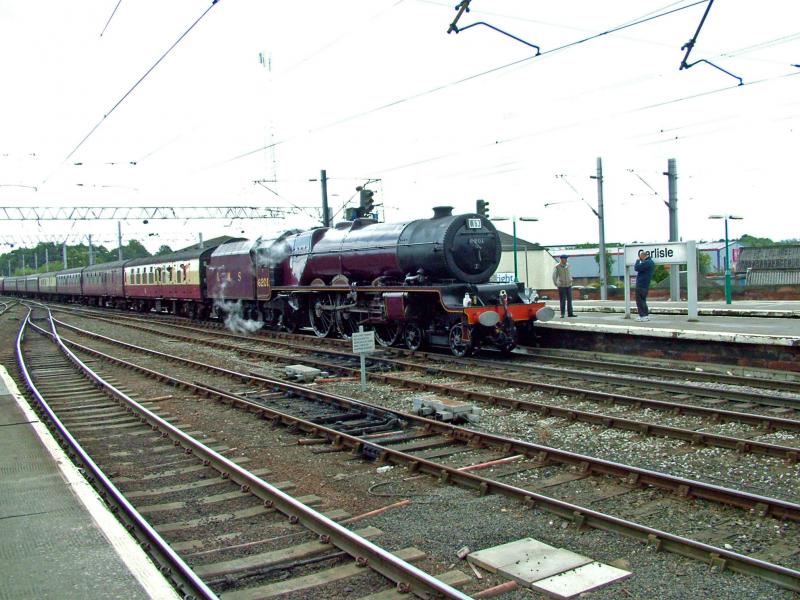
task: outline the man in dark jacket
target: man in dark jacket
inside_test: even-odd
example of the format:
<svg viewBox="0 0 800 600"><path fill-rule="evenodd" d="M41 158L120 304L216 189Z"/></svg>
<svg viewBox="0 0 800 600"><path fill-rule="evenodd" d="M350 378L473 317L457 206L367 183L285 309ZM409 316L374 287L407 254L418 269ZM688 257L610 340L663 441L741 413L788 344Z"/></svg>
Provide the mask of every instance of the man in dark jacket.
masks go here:
<svg viewBox="0 0 800 600"><path fill-rule="evenodd" d="M637 274L635 296L638 315L636 321L649 321L650 319L648 306L646 301L655 266L653 261L645 250L640 250L634 268Z"/></svg>

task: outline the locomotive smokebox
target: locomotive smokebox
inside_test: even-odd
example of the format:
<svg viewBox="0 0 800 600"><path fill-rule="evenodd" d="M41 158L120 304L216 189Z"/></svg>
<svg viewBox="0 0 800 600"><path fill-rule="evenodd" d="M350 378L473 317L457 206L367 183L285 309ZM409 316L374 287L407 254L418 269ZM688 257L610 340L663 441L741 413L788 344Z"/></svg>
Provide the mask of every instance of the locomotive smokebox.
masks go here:
<svg viewBox="0 0 800 600"><path fill-rule="evenodd" d="M434 214L432 218L434 219L438 219L452 216L452 212L453 208L452 206L438 206L433 208Z"/></svg>
<svg viewBox="0 0 800 600"><path fill-rule="evenodd" d="M501 256L500 236L489 220L476 214L452 215L450 207L435 207L433 219L416 221L408 223L397 240L397 260L405 273L415 273L422 267L429 277L440 281L449 280L477 284L487 282L499 264Z"/></svg>

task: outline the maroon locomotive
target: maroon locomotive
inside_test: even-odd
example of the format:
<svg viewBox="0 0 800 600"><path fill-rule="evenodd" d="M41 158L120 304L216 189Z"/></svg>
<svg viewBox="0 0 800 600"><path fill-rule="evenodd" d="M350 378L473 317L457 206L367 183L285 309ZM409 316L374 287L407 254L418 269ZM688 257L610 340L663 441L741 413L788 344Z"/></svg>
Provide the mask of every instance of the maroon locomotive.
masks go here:
<svg viewBox="0 0 800 600"><path fill-rule="evenodd" d="M490 221L476 214L453 215L449 207L436 207L432 218L400 223L380 223L370 219L359 219L334 226L284 235L276 239L223 244L212 253L207 263L208 296L222 301L215 309L222 315L234 300L247 318L290 329L309 325L320 338L336 334L348 337L361 326L375 331L377 341L386 346L401 342L412 350L427 344L447 347L460 356L487 345L509 352L517 343L519 327L528 327L537 318L547 318L549 311L539 312L545 304L526 303L521 294L522 284L488 284L501 259L500 236Z"/></svg>

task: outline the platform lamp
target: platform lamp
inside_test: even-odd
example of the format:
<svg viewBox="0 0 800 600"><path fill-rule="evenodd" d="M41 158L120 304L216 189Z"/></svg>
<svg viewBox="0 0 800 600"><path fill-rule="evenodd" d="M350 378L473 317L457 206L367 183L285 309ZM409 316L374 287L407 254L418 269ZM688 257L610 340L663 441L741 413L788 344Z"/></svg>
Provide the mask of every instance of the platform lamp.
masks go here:
<svg viewBox="0 0 800 600"><path fill-rule="evenodd" d="M514 283L518 283L518 266L517 245L516 224L517 220L527 222L535 222L539 219L535 217L520 217L512 216L511 218L507 217L497 217L489 219L492 221L505 221L512 220L512 226L513 247L514 261Z"/></svg>
<svg viewBox="0 0 800 600"><path fill-rule="evenodd" d="M744 217L732 215L709 215L709 219L724 219L725 244L724 257L725 279L725 298L726 304L732 304L731 276L729 250L728 221L731 220L742 220Z"/></svg>

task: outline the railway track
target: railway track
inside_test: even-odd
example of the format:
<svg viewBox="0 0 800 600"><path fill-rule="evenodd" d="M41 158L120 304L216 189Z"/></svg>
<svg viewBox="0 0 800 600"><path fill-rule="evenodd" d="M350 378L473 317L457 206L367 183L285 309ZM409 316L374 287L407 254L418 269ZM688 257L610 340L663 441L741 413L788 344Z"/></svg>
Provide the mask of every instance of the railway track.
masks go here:
<svg viewBox="0 0 800 600"><path fill-rule="evenodd" d="M431 392L495 406L505 406L515 410L532 412L539 415L649 435L681 440L700 446L711 446L776 457L796 463L800 454L800 421L766 414L758 414L624 395L516 379L494 372L486 373L473 369L446 368L431 360L425 362L379 357L371 359L373 366L388 365L393 370L373 369L367 376L372 380L408 389ZM297 357L265 349L262 341L246 336L227 333L210 333L202 329L173 324L165 329L126 320L125 324L141 331L211 346L266 360L297 363ZM749 428L742 436L722 435L700 430L705 426L681 427L609 413L608 406L622 404L636 409L649 408L665 413L673 420L680 417L699 417L714 423L739 423ZM283 340L272 342L292 351L310 355L325 354L328 359L307 357L303 361L323 369L352 375L358 373L352 354L344 350L320 348ZM592 411L554 401L546 402L522 399L520 395L529 390L543 390L554 395L570 395L580 403L592 402L600 407ZM446 378L512 388L518 393L499 393L490 389L482 391L470 386L448 384ZM776 431L787 432L778 444L752 438L768 435ZM407 371L417 371L418 377L408 377ZM432 376L443 379L441 383L432 380Z"/></svg>
<svg viewBox="0 0 800 600"><path fill-rule="evenodd" d="M526 362L533 361L544 366L568 367L572 369L583 369L591 371L607 371L633 374L639 377L673 379L678 378L689 381L759 388L783 391L800 395L800 377L796 373L744 367L661 359L655 361L648 357L643 361L641 357L633 358L623 355L601 354L576 350L548 349L525 346L521 346L518 351L512 355L513 359Z"/></svg>
<svg viewBox="0 0 800 600"><path fill-rule="evenodd" d="M161 381L202 393L308 435L305 444L330 443L330 452L351 451L379 461L407 466L411 472L430 473L442 481L486 493L502 493L556 514L579 525L618 531L646 541L654 548L668 550L741 571L755 573L790 589L798 589L798 572L673 533L626 518L633 517L658 521L657 508L675 502L677 498L696 498L680 527L692 534L691 521L726 523L733 519L747 519L767 515L794 522L800 507L791 503L665 475L474 430L469 430L360 402L314 389L195 362L191 368L207 372L214 384L179 378L137 363L130 356L119 357L75 343L79 351L146 374ZM165 359L187 367L193 362L105 338L102 343L125 347L127 353L148 354L162 364ZM791 552L787 555L784 545L761 538L762 557L780 556L794 564L798 558ZM578 498L599 506L610 502L616 506L614 516L569 501ZM219 388L221 375L248 387L236 391ZM499 469L489 479L475 474L485 468ZM696 537L719 541L706 531ZM719 503L747 509L747 514L735 508L722 508ZM795 525L782 524L790 528L789 536L796 536ZM665 527L680 528L673 522L661 521ZM103 337L87 332L82 334L99 339ZM676 506L686 508L685 500Z"/></svg>
<svg viewBox="0 0 800 600"><path fill-rule="evenodd" d="M214 439L199 440L158 414L158 398L138 403L111 377L100 376L92 359L80 360L63 342L54 328L48 332L44 316L25 317L17 340L17 358L22 379L70 453L88 471L102 495L142 544L151 548L154 557L182 593L198 598L214 598L224 590L226 598L268 597L279 592L313 590L313 582L327 581L332 585L343 578L365 579L365 571L376 574L361 586L370 593L386 589L388 579L397 589L425 598L469 598L465 594L410 564L425 555L412 547L390 553L368 540L381 534L375 527L352 531L339 523L350 516L334 509L322 514L310 507L323 500L315 495L295 498L286 493L293 485L289 482L270 484L261 478L271 475L268 470L250 472L224 455L227 448L210 446ZM460 582L452 572L442 578Z"/></svg>
<svg viewBox="0 0 800 600"><path fill-rule="evenodd" d="M782 413L790 414L800 406L800 380L784 372L769 372L763 369L751 369L742 375L729 374L731 367L706 365L707 371L682 367L675 360L663 367L650 364L630 364L620 357L577 358L566 352L528 348L501 360L490 358L497 353L489 353L479 358L457 358L441 352L408 351L402 348L385 348L370 357L374 361L406 361L405 367L440 365L444 369L470 368L479 364L515 382L522 381L529 387L538 382L543 390L559 387L580 392L593 392L618 397L623 405L635 390L642 390L634 397L636 402L657 406L666 399L647 397L669 395L680 401L671 404L693 403L700 406L730 406L738 411L782 408ZM318 350L324 348L332 354L350 356L349 341L332 338L318 338L263 330L247 336L231 334L221 324L213 322L198 323L175 317L153 315L173 329L197 332L212 330L224 336L252 340L253 336L275 344L293 344L296 350L304 346ZM153 319L149 320L126 315L121 317L124 322L153 324ZM102 311L79 311L101 318L107 318ZM538 365L542 355L554 365ZM581 382L595 387L577 387Z"/></svg>
<svg viewBox="0 0 800 600"><path fill-rule="evenodd" d="M697 363L648 357L644 360L623 355L600 354L592 352L536 347L521 345L518 350L499 361L492 361L497 352L488 351L480 356L480 363L497 363L507 367L516 363L523 367L545 367L545 372L550 368L565 368L567 374L578 368L577 377L583 376L586 371L601 374L625 373L636 375L638 380L644 378L646 383L652 379L661 377L671 380L679 379L687 382L704 383L713 383L716 389L721 385L749 387L800 394L800 376L790 372L721 364ZM333 348L349 348L349 341L332 337L324 338L270 330L261 330L249 333L270 340L278 339L291 340L310 338L317 344ZM216 320L196 321L164 314L152 313L147 316L165 323L191 326L197 328L226 331L226 326ZM438 352L412 351L396 346L385 350L390 354L398 356L416 356L460 362L445 351ZM74 313L81 312L102 317L114 312L127 319L136 319L130 312L109 309L67 308L61 307L55 309ZM710 398L717 397L712 390L688 386L687 390L708 393Z"/></svg>

